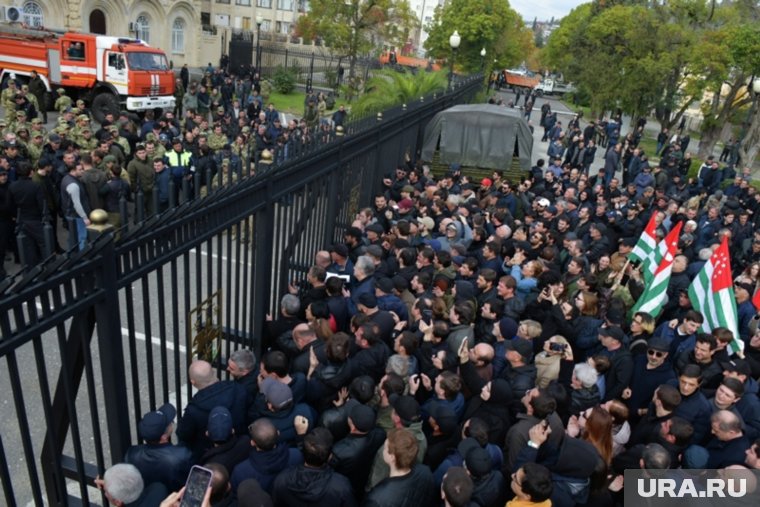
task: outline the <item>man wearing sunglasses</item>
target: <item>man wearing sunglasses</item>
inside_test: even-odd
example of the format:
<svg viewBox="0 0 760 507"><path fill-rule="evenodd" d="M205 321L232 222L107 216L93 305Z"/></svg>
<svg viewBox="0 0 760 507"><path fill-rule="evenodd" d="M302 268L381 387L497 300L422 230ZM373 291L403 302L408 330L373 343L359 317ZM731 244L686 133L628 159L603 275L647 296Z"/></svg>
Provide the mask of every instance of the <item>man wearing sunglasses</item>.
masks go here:
<svg viewBox="0 0 760 507"><path fill-rule="evenodd" d="M634 366L632 378L630 385L623 393L623 397L627 402L631 415L631 420L635 422L644 414L658 386L675 380L675 374L672 365L668 359L669 342L665 337L657 336L649 340L646 354L641 354L634 356ZM636 319L641 317L633 317Z"/></svg>

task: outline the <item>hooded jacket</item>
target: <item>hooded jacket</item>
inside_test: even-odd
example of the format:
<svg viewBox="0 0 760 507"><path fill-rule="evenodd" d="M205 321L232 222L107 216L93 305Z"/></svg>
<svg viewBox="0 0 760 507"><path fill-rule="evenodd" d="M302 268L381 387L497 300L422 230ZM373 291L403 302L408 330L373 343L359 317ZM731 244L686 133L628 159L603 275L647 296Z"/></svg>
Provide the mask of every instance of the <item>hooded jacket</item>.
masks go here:
<svg viewBox="0 0 760 507"><path fill-rule="evenodd" d="M302 454L298 449L290 448L284 444L279 444L269 451L261 451L257 449L253 449L249 457L235 467L230 479L233 491L237 491L238 487L243 480L253 478L258 481L262 489L271 494L274 479L279 473L288 468L303 464Z"/></svg>
<svg viewBox="0 0 760 507"><path fill-rule="evenodd" d="M346 477L334 471L326 465L320 468L303 465L300 465L287 469L279 474L274 481L272 489L272 500L275 507L301 506L306 507L354 507L356 503L350 483Z"/></svg>
<svg viewBox="0 0 760 507"><path fill-rule="evenodd" d="M219 381L198 391L189 402L182 417L176 425L176 434L180 441L193 451L194 456L198 457L207 449L213 446L205 434L208 422L208 415L215 406L224 406L229 410L232 416L233 424L236 434L243 435L247 433L246 420L247 392L243 386L233 381Z"/></svg>

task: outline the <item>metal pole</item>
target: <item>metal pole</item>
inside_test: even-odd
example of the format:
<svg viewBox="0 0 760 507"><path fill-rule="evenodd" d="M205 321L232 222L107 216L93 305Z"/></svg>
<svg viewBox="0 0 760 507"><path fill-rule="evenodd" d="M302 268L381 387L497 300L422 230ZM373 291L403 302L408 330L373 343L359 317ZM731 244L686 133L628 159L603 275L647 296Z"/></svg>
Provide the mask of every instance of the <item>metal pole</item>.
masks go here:
<svg viewBox="0 0 760 507"><path fill-rule="evenodd" d="M261 23L257 23L257 32L256 55L256 71L258 72L260 79L262 75L260 67L260 33Z"/></svg>

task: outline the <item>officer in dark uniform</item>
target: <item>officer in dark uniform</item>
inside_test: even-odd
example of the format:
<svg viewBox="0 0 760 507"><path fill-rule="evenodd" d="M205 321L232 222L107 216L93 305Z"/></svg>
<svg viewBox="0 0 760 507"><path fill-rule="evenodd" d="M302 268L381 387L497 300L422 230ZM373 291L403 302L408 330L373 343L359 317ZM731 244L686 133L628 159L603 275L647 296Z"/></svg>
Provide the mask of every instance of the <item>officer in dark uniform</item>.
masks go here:
<svg viewBox="0 0 760 507"><path fill-rule="evenodd" d="M26 162L21 162L17 168L17 180L10 184L10 193L11 203L17 214L17 221L16 228L17 234L23 231L26 240L24 245L25 259L29 266L35 265L43 259L45 250L44 246L43 217L46 205L44 190L40 184L32 180L32 165Z"/></svg>

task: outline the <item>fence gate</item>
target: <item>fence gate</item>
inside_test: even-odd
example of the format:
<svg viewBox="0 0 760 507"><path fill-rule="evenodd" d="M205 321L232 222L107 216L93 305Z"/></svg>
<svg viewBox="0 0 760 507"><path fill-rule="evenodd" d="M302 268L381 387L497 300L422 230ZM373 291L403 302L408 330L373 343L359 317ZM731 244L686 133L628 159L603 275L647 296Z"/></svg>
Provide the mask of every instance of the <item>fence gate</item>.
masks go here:
<svg viewBox="0 0 760 507"><path fill-rule="evenodd" d="M253 32L245 30L234 30L230 37L228 54L230 59L230 69L237 71L242 68L248 69L253 64L253 54L254 50L253 39Z"/></svg>

